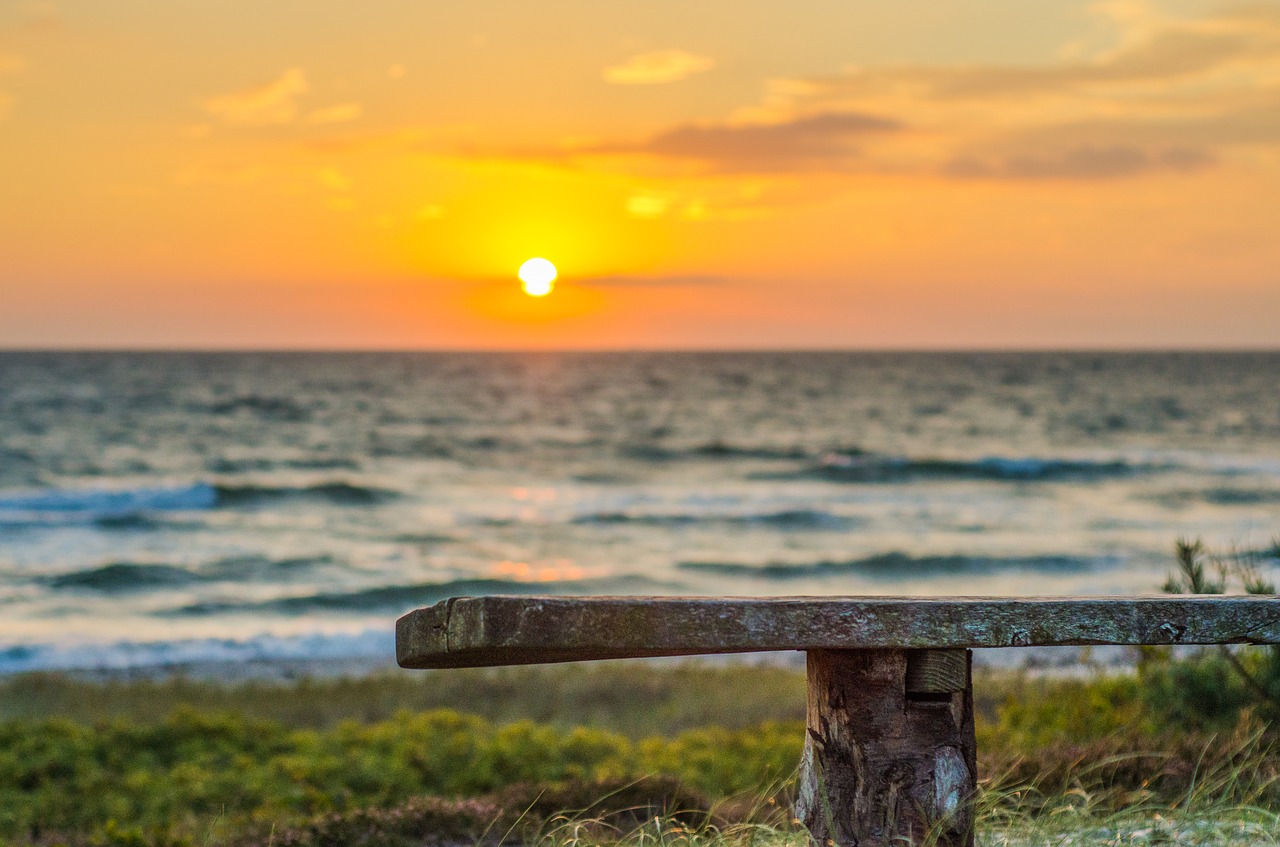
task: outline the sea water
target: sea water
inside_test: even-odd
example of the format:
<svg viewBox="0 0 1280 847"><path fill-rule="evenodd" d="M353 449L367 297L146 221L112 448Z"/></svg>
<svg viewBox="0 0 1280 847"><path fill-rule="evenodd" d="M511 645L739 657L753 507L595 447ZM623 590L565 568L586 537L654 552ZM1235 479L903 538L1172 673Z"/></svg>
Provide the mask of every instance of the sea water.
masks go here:
<svg viewBox="0 0 1280 847"><path fill-rule="evenodd" d="M1172 546L1178 537L1202 537L1217 550L1239 552L1274 573L1273 537L1280 534L1280 353L756 353L252 354L0 353L0 672L46 668L143 666L216 660L389 658L396 616L452 595L505 593L782 595L907 594L1065 595L1156 591L1173 565Z"/></svg>

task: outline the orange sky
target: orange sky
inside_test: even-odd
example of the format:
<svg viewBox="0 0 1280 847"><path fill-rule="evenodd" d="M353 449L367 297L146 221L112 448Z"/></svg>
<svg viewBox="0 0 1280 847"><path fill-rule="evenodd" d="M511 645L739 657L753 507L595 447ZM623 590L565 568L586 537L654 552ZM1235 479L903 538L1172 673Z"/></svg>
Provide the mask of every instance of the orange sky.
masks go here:
<svg viewBox="0 0 1280 847"><path fill-rule="evenodd" d="M87 0L0 4L0 347L504 348L519 347L1275 347L1280 306L1280 0L1226 4L1196 0L954 0L600 3L577 0L352 3L333 0ZM562 274L550 297L522 295L514 272L530 256L552 259Z"/></svg>

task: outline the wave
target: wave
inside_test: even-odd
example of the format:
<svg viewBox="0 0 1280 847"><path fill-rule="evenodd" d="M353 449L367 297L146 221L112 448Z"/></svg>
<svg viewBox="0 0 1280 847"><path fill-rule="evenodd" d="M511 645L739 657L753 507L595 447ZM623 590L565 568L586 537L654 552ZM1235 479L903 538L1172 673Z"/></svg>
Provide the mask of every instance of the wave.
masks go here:
<svg viewBox="0 0 1280 847"><path fill-rule="evenodd" d="M252 484L216 484L199 482L184 486L113 489L104 488L52 489L27 493L0 495L0 527L29 527L83 525L97 525L106 529L148 529L157 525L152 516L161 513L204 511L215 509L254 506L274 501L300 500L317 501L339 506L366 506L379 504L400 497L396 491L338 480L305 486L275 486Z"/></svg>
<svg viewBox="0 0 1280 847"><path fill-rule="evenodd" d="M206 462L207 469L213 474L226 474L257 473L283 469L289 470L334 471L359 471L360 464L355 458L318 456L311 458L277 459L260 457L233 459L219 456Z"/></svg>
<svg viewBox="0 0 1280 847"><path fill-rule="evenodd" d="M0 485L13 486L36 485L39 477L39 462L32 452L0 445Z"/></svg>
<svg viewBox="0 0 1280 847"><path fill-rule="evenodd" d="M974 460L959 460L928 458L913 458L872 454L827 453L814 464L791 473L753 475L758 479L818 479L827 481L853 483L904 482L920 479L929 480L964 479L1002 481L1087 481L1134 475L1155 470L1154 466L1132 464L1121 460L1099 461L1049 458L986 457Z"/></svg>
<svg viewBox="0 0 1280 847"><path fill-rule="evenodd" d="M458 542L458 537L441 533L423 532L421 533L404 533L391 536L386 540L398 544L407 544L430 545L451 543Z"/></svg>
<svg viewBox="0 0 1280 847"><path fill-rule="evenodd" d="M284 500L300 500L321 501L329 504L343 506L361 506L374 505L398 498L400 493L392 490L342 481L332 481L306 486L272 486L252 484L235 485L222 484L215 487L218 506L237 507Z"/></svg>
<svg viewBox="0 0 1280 847"><path fill-rule="evenodd" d="M686 451L686 455L701 458L791 460L808 458L809 454L800 448L796 447L745 446L718 441L713 441L692 448Z"/></svg>
<svg viewBox="0 0 1280 847"><path fill-rule="evenodd" d="M701 525L715 525L747 528L756 527L783 530L846 530L863 524L860 519L817 510L797 509L759 514L726 515L722 514L642 514L623 512L603 512L578 516L571 522L581 525L632 525L674 528Z"/></svg>
<svg viewBox="0 0 1280 847"><path fill-rule="evenodd" d="M159 563L116 562L89 569L42 577L38 581L51 589L89 591L104 593L133 593L159 589L173 588L208 582L249 581L269 579L332 563L334 559L328 555L274 559L264 556L249 555L220 559L193 569L179 566Z"/></svg>
<svg viewBox="0 0 1280 847"><path fill-rule="evenodd" d="M124 670L144 668L188 668L201 665L234 664L238 667L254 662L305 662L309 673L330 663L353 659L390 664L394 654L394 632L388 628L349 633L315 633L295 636L259 635L243 639L189 639L169 641L62 644L22 644L0 650L0 675L37 671L88 670Z"/></svg>
<svg viewBox="0 0 1280 847"><path fill-rule="evenodd" d="M654 587L658 583L639 577L621 577L612 579L546 582L518 582L494 579L465 579L436 583L383 586L347 592L326 592L300 596L282 597L264 601L204 601L183 606L168 613L186 616L212 615L233 612L263 612L294 615L320 611L365 613L378 611L397 612L428 605L450 597L484 595L533 595L557 593L583 593L592 594L625 593Z"/></svg>
<svg viewBox="0 0 1280 847"><path fill-rule="evenodd" d="M937 555L915 556L896 551L845 561L825 561L797 564L773 563L758 565L731 562L689 561L678 563L679 569L729 576L777 580L855 575L887 580L967 574L984 575L1007 570L1053 573L1079 573L1097 568L1100 563L1097 559L1063 555L1012 557L992 557L957 555Z"/></svg>
<svg viewBox="0 0 1280 847"><path fill-rule="evenodd" d="M248 412L266 420L285 422L305 422L311 418L311 410L288 398L259 395L246 395L236 397L210 405L207 411L217 415L233 415L240 412Z"/></svg>
<svg viewBox="0 0 1280 847"><path fill-rule="evenodd" d="M88 570L57 575L43 580L48 587L55 589L90 590L105 593L118 593L139 592L159 588L179 587L202 581L202 576L184 568L169 565L120 562L106 565Z"/></svg>
<svg viewBox="0 0 1280 847"><path fill-rule="evenodd" d="M1217 488L1208 490L1203 493L1203 498L1206 502L1216 505L1261 505L1280 504L1280 489L1241 489Z"/></svg>
<svg viewBox="0 0 1280 847"><path fill-rule="evenodd" d="M202 566L199 571L200 578L209 581L253 581L276 578L282 575L292 575L302 571L333 564L339 561L332 556L325 554L313 556L299 556L283 558L273 558L261 555L247 555L224 558Z"/></svg>
<svg viewBox="0 0 1280 847"><path fill-rule="evenodd" d="M683 448L670 448L650 443L636 443L624 445L619 449L624 457L642 461L658 463L692 459L717 460L733 460L738 459L783 461L811 458L812 454L798 447L784 447L741 445L718 441L714 441Z"/></svg>
<svg viewBox="0 0 1280 847"><path fill-rule="evenodd" d="M110 527L126 527L131 520L140 520L146 513L208 510L218 506L219 492L212 484L197 483L189 486L127 489L55 489L31 493L0 496L0 526L31 526L85 524L98 524Z"/></svg>

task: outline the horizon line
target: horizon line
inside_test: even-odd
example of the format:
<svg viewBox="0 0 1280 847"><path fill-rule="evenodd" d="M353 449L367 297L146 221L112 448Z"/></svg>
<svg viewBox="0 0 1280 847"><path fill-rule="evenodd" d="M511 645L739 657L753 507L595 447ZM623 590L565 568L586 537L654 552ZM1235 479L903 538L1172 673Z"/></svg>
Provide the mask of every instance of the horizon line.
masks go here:
<svg viewBox="0 0 1280 847"><path fill-rule="evenodd" d="M295 354L299 355L368 354L632 354L666 353L681 354L783 354L787 353L874 354L887 353L910 354L1002 353L1085 354L1160 354L1189 353L1212 354L1280 353L1280 345L1205 346L1054 346L856 347L818 346L810 347L662 347L658 346L612 347L281 347L163 346L130 347L98 346L20 346L8 347L0 345L0 354L182 354L193 355L242 354Z"/></svg>

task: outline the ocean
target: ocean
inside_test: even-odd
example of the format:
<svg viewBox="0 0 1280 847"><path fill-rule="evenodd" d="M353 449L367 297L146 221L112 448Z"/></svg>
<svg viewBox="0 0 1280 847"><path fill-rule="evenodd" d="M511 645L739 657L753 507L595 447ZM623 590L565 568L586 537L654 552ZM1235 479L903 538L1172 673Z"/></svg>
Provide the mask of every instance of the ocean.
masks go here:
<svg viewBox="0 0 1280 847"><path fill-rule="evenodd" d="M1171 568L1174 539L1201 536L1214 550L1242 552L1274 575L1280 522L1280 353L82 353L6 352L0 360L0 671L144 668L206 662L391 660L395 617L448 596L486 593L808 595L865 594L1059 595L1156 592Z"/></svg>

